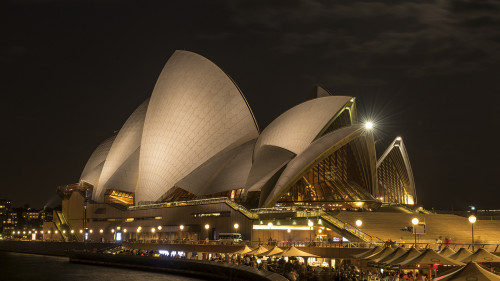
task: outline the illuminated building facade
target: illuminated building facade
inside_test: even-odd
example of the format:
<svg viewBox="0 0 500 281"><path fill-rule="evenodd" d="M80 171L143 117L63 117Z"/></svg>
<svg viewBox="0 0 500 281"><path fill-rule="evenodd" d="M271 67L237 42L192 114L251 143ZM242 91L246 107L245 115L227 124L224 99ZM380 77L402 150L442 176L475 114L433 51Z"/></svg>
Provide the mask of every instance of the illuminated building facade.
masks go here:
<svg viewBox="0 0 500 281"><path fill-rule="evenodd" d="M322 88L317 87L312 98L284 112L260 132L251 109L235 82L212 62L197 54L185 51L176 51L167 62L157 81L151 97L142 103L125 122L120 131L102 142L91 155L81 175L79 183L58 188L58 192L65 199L59 224L83 229L81 206L88 204L87 214L88 222L121 221L121 217L128 217L136 229L142 227L136 214L143 213L141 221L166 219L165 210L187 206L196 219L228 217L202 214L231 214L247 208L319 208L326 211L337 210L374 209L384 203L416 204L415 186L409 160L401 138L396 139L377 162L372 128L359 124L355 97L332 95ZM203 232L203 227L190 219L190 223L182 223L186 234L189 229ZM201 210L206 202L221 205L219 209ZM163 224L161 232L178 230L176 226ZM251 221L260 216L250 213L243 216ZM124 208L111 209L111 205L120 205ZM248 228L243 222L240 230ZM215 198L222 203L213 203Z"/></svg>

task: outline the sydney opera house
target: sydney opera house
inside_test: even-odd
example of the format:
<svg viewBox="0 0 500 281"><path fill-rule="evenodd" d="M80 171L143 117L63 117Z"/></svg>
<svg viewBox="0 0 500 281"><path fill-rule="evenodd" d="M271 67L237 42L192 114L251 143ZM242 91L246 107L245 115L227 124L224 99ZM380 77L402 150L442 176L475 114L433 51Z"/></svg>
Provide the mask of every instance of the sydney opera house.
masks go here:
<svg viewBox="0 0 500 281"><path fill-rule="evenodd" d="M234 81L210 60L189 51L176 51L169 59L159 76L151 96L136 108L117 133L111 135L100 143L87 161L78 183L59 187L58 192L63 199L62 210L45 233L47 239L56 232L65 234L64 239L81 240L85 231L111 241L117 230L123 231L125 239L134 240L217 239L218 233L240 233L248 240L266 240L271 230L274 237L294 235L296 239L306 239L311 228L319 235L340 236L355 240L367 240L359 232L355 232L333 215L337 211L372 211L385 204L414 205L418 201L410 162L402 139L398 136L382 154L377 156L372 129L358 121L355 97L333 95L318 86L313 97L281 114L264 129L260 130L248 102Z"/></svg>

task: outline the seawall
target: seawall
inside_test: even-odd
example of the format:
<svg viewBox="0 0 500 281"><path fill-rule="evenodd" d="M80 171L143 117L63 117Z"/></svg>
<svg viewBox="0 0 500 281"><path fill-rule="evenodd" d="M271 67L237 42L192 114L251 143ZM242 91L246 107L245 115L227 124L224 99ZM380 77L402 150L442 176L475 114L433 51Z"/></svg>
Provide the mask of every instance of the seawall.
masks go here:
<svg viewBox="0 0 500 281"><path fill-rule="evenodd" d="M29 241L7 241L3 240L5 241L0 241L0 251L16 252L23 253L38 254L43 255L62 256L66 256L65 251L74 250L90 250L94 249L99 250L109 248L117 245L113 243L89 243L85 244L80 242L51 242Z"/></svg>
<svg viewBox="0 0 500 281"><path fill-rule="evenodd" d="M209 280L225 280L244 281L248 280L257 281L284 281L289 280L278 274L267 271L261 271L251 267L217 262L192 260L186 259L159 257L149 257L126 255L116 255L96 253L72 252L67 253L71 262L99 265L113 266L146 270L161 271L175 274L195 276L201 278Z"/></svg>

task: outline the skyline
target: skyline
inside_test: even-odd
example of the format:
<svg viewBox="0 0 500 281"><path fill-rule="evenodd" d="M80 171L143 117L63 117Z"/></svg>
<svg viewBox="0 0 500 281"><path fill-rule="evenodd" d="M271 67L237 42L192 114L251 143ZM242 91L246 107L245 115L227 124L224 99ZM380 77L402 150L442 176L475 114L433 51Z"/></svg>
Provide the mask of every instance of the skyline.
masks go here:
<svg viewBox="0 0 500 281"><path fill-rule="evenodd" d="M494 144L484 151L485 139L495 139L497 132L493 129L500 119L495 113L500 87L498 80L500 34L491 24L499 20L497 2L446 1L438 3L351 2L338 4L326 4L321 1L296 1L277 4L221 1L209 4L197 1L172 5L159 2L135 5L130 2L116 6L114 1L78 3L25 1L21 3L9 3L7 39L0 55L3 75L2 92L9 94L3 99L8 106L1 112L10 136L2 139L5 168L1 196L21 205L27 203L36 208L57 199L55 187L77 181L90 154L102 140L120 128L132 111L150 95L161 69L175 49L185 49L199 53L219 65L239 86L253 111L261 132L269 122L288 109L306 100L315 85L319 84L336 95L350 95L357 98L361 119L371 119L375 122L378 156L397 135L404 139L414 171L418 200L426 208L461 208L472 204L481 209L498 208L499 180L493 176L499 170L498 151Z"/></svg>

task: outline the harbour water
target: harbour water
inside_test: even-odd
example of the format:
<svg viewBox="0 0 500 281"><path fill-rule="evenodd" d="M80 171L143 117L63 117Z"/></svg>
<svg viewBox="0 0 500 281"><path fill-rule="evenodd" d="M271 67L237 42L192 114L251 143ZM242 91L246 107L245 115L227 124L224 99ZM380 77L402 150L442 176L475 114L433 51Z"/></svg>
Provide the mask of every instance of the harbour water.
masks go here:
<svg viewBox="0 0 500 281"><path fill-rule="evenodd" d="M71 263L68 258L28 254L5 252L0 252L0 280L5 281L27 281L31 280L35 281L52 281L56 280L65 281L123 281L128 280L169 281L201 281L202 279L169 274L127 269Z"/></svg>

